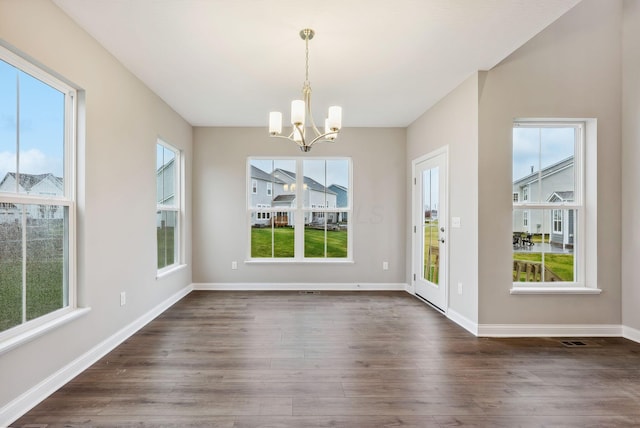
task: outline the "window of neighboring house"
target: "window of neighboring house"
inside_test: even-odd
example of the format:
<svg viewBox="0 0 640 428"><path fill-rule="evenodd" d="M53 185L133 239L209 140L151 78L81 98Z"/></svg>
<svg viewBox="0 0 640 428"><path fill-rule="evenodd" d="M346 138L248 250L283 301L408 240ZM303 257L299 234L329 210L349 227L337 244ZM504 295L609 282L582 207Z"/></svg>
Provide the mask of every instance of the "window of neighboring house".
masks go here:
<svg viewBox="0 0 640 428"><path fill-rule="evenodd" d="M548 286L585 286L585 193L583 187L585 167L584 159L585 121L544 121L522 121L514 122L513 133L513 188L522 188L523 201L517 204L514 198L513 213L514 234L526 232L532 235L530 240L526 239L513 247L513 275L514 287ZM572 218L572 222L563 227L563 219L565 215Z"/></svg>
<svg viewBox="0 0 640 428"><path fill-rule="evenodd" d="M515 203L519 202L519 193L515 192L513 194L513 202Z"/></svg>
<svg viewBox="0 0 640 428"><path fill-rule="evenodd" d="M320 159L316 158L249 158L247 182L251 184L248 193L248 211L251 260L351 260L351 227L347 220L351 211L351 195L349 191L351 178L351 160L347 158ZM260 181L265 181L264 187L272 190L264 195L252 191L258 186ZM329 207L334 207L329 215ZM269 222L259 221L268 218Z"/></svg>
<svg viewBox="0 0 640 428"><path fill-rule="evenodd" d="M157 216L156 220L157 234L157 268L159 273L163 273L175 267L181 263L181 232L182 216L181 187L183 179L181 156L180 151L167 143L159 139L157 145L156 179L157 185Z"/></svg>
<svg viewBox="0 0 640 428"><path fill-rule="evenodd" d="M251 193L253 194L257 194L257 180L252 180Z"/></svg>
<svg viewBox="0 0 640 428"><path fill-rule="evenodd" d="M69 85L7 49L0 47L0 116L2 123L0 130L0 346L6 338L21 336L27 337L38 327L52 323L76 309L75 254L76 223L75 218L75 153L77 105L77 91Z"/></svg>
<svg viewBox="0 0 640 428"><path fill-rule="evenodd" d="M562 210L559 210L555 209L557 210L552 210L552 216L553 232L557 234L563 233L562 232Z"/></svg>

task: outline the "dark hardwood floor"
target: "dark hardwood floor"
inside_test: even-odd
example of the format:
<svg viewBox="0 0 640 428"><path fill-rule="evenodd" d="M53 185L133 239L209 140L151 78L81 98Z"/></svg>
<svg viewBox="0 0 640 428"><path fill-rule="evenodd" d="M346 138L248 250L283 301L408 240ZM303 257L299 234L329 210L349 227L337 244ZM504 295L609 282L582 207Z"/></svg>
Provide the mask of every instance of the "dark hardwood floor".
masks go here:
<svg viewBox="0 0 640 428"><path fill-rule="evenodd" d="M17 428L26 425L53 427L97 426L250 427L620 427L640 427L640 344L618 338L584 338L585 346L568 348L557 339L498 339L476 338L415 298L403 292L370 292L303 294L296 292L193 292L12 425Z"/></svg>

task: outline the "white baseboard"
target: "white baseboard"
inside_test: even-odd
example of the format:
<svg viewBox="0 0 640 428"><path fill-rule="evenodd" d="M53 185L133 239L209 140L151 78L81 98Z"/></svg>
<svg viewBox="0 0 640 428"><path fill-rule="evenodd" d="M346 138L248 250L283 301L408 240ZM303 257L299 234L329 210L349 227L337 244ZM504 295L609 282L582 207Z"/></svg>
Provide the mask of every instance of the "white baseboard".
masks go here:
<svg viewBox="0 0 640 428"><path fill-rule="evenodd" d="M406 284L402 283L300 283L295 283L196 283L192 284L194 290L227 291L309 291L313 290L324 291L405 291Z"/></svg>
<svg viewBox="0 0 640 428"><path fill-rule="evenodd" d="M478 324L472 321L454 310L449 308L446 315L450 319L468 331L478 337Z"/></svg>
<svg viewBox="0 0 640 428"><path fill-rule="evenodd" d="M0 427L7 426L12 422L22 416L57 390L100 359L170 307L192 291L193 286L189 285L168 298L146 313L102 342L21 395L0 409Z"/></svg>
<svg viewBox="0 0 640 428"><path fill-rule="evenodd" d="M622 336L627 339L640 343L640 330L636 329L626 326L622 326Z"/></svg>
<svg viewBox="0 0 640 428"><path fill-rule="evenodd" d="M506 324L480 324L478 327L478 336L483 337L618 337L622 336L622 326L618 325L562 324L514 324L510 325Z"/></svg>

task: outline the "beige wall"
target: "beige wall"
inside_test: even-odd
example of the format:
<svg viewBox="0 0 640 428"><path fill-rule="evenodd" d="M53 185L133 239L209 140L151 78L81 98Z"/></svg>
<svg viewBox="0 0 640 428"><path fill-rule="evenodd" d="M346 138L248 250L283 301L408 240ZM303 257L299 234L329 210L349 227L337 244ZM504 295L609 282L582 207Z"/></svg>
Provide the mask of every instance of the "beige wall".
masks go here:
<svg viewBox="0 0 640 428"><path fill-rule="evenodd" d="M621 80L620 28L622 16L621 1L584 0L486 74L480 85L479 164L479 324L620 324L621 280L620 274L621 244ZM511 125L514 117L596 118L598 122L597 175L598 179L597 212L597 254L598 286L603 290L601 295L510 295L511 273L511 181Z"/></svg>
<svg viewBox="0 0 640 428"><path fill-rule="evenodd" d="M365 283L396 284L405 282L405 143L405 129L374 128L360 129L347 127L341 133L338 141L333 144L325 143L318 144L307 154L303 154L293 143L268 137L266 128L194 128L194 230L193 248L194 260L193 279L195 283L237 284L270 283ZM249 156L350 156L353 163L353 253L355 264L245 264L248 254L248 224L246 220L246 163ZM382 271L382 261L389 261L389 271ZM238 270L231 270L232 261L238 261Z"/></svg>
<svg viewBox="0 0 640 428"><path fill-rule="evenodd" d="M188 172L191 166L192 128L54 5L47 0L1 0L0 5L0 38L73 82L86 92L86 141L79 149L79 167L80 171L78 204L79 224L79 293L81 306L91 307L90 313L0 356L0 408L147 312L192 282L190 267L160 280L156 280L155 221L155 140L160 136L184 151ZM118 295L122 291L127 292L127 304L120 308ZM191 223L186 218L186 243L191 241ZM191 179L187 176L187 206L189 210ZM190 263L190 249L187 244L187 262Z"/></svg>
<svg viewBox="0 0 640 428"><path fill-rule="evenodd" d="M474 74L409 126L407 132L406 184L407 198L407 222L411 224L412 200L412 161L444 146L449 146L449 217L460 217L461 228L449 228L448 244L449 256L449 309L455 311L473 323L477 323L478 247L478 223L477 219L478 203L478 162L478 73ZM407 257L407 283L412 276L411 253L413 235L408 228L405 234ZM462 283L463 293L458 295L457 288L458 282Z"/></svg>
<svg viewBox="0 0 640 428"><path fill-rule="evenodd" d="M624 5L623 51L623 113L622 184L622 223L623 227L622 242L622 310L623 324L640 332L640 277L638 273L638 262L640 258L640 194L638 190L640 186L640 2L636 0L625 0ZM640 336L637 331L635 336Z"/></svg>

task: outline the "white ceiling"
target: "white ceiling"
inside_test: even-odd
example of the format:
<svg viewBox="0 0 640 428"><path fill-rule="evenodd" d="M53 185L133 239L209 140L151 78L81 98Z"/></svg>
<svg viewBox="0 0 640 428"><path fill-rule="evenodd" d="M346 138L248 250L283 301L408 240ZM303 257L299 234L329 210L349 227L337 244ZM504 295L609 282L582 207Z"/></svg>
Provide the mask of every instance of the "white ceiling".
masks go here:
<svg viewBox="0 0 640 428"><path fill-rule="evenodd" d="M317 34L310 44L310 80L313 90L313 111L318 123L322 122L329 105L342 105L344 126L383 127L408 125L475 71L490 69L581 0L179 0L53 0L62 9L193 126L267 126L269 110L280 110L287 122L291 99L299 98L304 76L304 43L298 34L302 28L313 28Z"/></svg>

